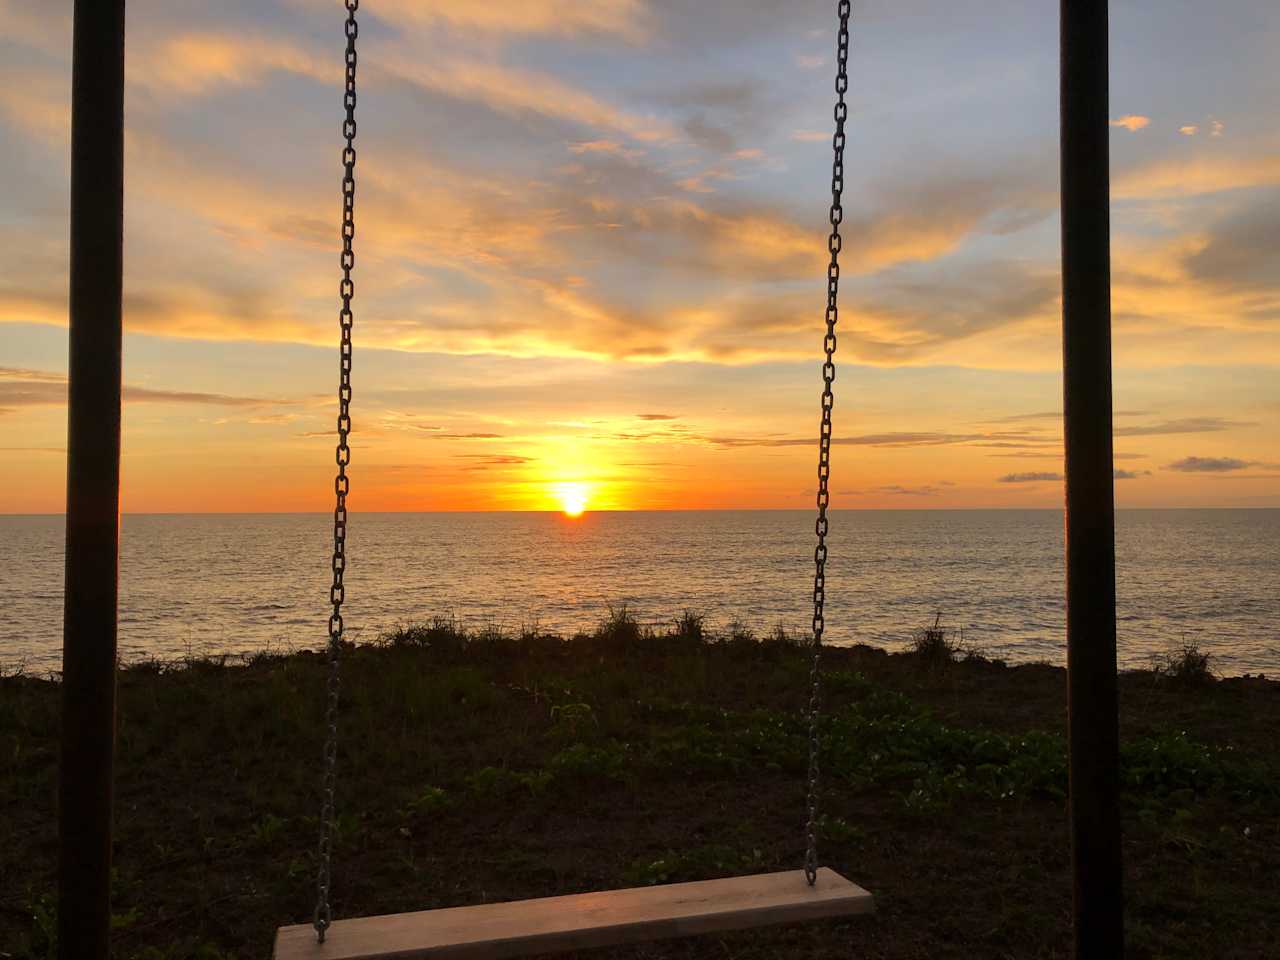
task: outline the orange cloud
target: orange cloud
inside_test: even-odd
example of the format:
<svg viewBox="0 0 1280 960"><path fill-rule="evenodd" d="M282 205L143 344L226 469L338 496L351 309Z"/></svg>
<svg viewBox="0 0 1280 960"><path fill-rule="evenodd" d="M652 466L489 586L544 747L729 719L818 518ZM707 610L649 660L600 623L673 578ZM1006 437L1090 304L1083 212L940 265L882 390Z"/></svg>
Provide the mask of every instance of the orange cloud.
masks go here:
<svg viewBox="0 0 1280 960"><path fill-rule="evenodd" d="M1161 197L1181 197L1280 184L1280 155L1263 143L1250 154L1226 156L1206 155L1184 160L1163 161L1122 171L1113 178L1111 192L1114 199L1143 199Z"/></svg>
<svg viewBox="0 0 1280 960"><path fill-rule="evenodd" d="M456 97L477 101L500 113L530 112L569 121L600 130L617 131L639 141L666 141L675 138L675 130L664 121L651 116L639 116L613 106L595 96L544 73L477 60L444 57L422 58L420 51L383 51L376 61L379 69L420 87Z"/></svg>
<svg viewBox="0 0 1280 960"><path fill-rule="evenodd" d="M260 37L189 32L156 40L140 40L131 51L127 72L128 82L161 99L208 94L222 88L258 85L271 71L282 71L308 77L323 83L340 83L342 65L333 57L320 57L289 41Z"/></svg>
<svg viewBox="0 0 1280 960"><path fill-rule="evenodd" d="M1110 121L1110 126L1127 129L1131 132L1135 132L1148 126L1150 122L1150 118L1142 115L1125 115L1121 117Z"/></svg>
<svg viewBox="0 0 1280 960"><path fill-rule="evenodd" d="M473 0L380 0L376 12L377 16L394 24L427 27L449 26L456 29L503 35L572 35L586 33L612 34L631 41L643 41L649 33L648 12L642 0L576 0L572 4L558 0L521 0L517 3L492 4L478 3ZM321 6L327 11L331 5L313 0L301 0L313 6Z"/></svg>

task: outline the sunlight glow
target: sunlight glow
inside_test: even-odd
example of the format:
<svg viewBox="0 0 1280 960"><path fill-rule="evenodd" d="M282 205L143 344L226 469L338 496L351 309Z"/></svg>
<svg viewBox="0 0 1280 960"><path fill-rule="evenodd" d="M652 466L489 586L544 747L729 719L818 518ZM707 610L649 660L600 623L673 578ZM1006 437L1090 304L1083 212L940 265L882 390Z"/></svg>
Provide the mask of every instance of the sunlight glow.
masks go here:
<svg viewBox="0 0 1280 960"><path fill-rule="evenodd" d="M587 483L580 482L564 482L556 484L554 490L562 511L567 517L580 517L586 509L590 491Z"/></svg>

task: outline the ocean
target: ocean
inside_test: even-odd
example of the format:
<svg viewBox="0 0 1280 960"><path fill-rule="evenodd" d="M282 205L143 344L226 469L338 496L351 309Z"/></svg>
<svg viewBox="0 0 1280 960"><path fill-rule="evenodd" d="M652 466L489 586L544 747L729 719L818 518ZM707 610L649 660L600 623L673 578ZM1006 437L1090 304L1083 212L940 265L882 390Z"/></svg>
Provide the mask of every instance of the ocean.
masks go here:
<svg viewBox="0 0 1280 960"><path fill-rule="evenodd" d="M346 622L352 639L369 642L393 627L440 616L513 630L529 625L564 633L590 628L623 603L645 624L668 623L686 609L705 615L714 628L738 621L763 634L777 625L804 635L811 616L813 517L801 511L592 512L574 520L555 513L353 514L349 533ZM827 639L835 644L867 643L898 650L936 616L975 649L1010 662L1065 662L1062 514L1052 510L922 511L833 511L827 584ZM318 647L325 641L331 522L324 514L126 515L122 526L120 652L122 660ZM1139 667L1185 641L1212 654L1211 666L1220 674L1280 673L1280 510L1121 510L1117 518L1119 659L1122 667ZM63 523L61 516L6 516L0 522L9 558L0 569L9 614L0 625L0 667L42 673L57 670L61 646Z"/></svg>

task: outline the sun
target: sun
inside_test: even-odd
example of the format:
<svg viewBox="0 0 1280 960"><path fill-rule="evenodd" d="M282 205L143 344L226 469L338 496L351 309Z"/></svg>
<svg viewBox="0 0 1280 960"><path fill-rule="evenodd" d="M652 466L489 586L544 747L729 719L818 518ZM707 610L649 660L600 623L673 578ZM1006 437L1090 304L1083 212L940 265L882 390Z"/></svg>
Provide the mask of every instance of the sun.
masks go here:
<svg viewBox="0 0 1280 960"><path fill-rule="evenodd" d="M559 502L564 515L570 517L579 517L585 512L589 497L589 489L588 484L581 482L563 482L555 485L555 494Z"/></svg>

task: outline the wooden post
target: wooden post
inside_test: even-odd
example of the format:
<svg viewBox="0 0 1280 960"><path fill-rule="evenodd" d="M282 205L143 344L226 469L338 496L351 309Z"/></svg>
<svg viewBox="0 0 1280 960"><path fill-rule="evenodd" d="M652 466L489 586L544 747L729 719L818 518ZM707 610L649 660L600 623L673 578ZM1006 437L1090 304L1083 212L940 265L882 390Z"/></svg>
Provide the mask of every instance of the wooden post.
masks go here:
<svg viewBox="0 0 1280 960"><path fill-rule="evenodd" d="M1104 0L1061 0L1061 211L1062 229L1067 610L1070 764L1070 813L1073 863L1075 957L1115 960L1122 957L1124 940L1119 802L1110 302L1109 207L1108 3Z"/></svg>
<svg viewBox="0 0 1280 960"><path fill-rule="evenodd" d="M68 462L62 699L62 742L59 788L59 956L65 960L106 960L109 954L111 837L115 719L122 321L123 119L125 0L75 0L72 83Z"/></svg>

